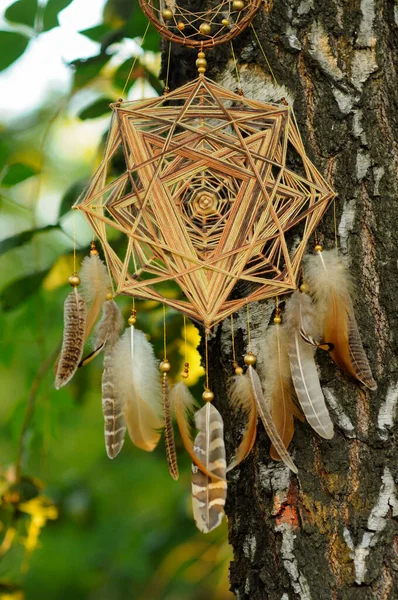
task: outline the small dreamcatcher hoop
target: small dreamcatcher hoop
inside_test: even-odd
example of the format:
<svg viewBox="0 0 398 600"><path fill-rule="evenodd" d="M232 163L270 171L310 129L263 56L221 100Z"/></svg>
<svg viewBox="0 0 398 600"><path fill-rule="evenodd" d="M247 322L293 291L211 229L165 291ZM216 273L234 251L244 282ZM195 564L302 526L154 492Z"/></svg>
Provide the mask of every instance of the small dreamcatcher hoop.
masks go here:
<svg viewBox="0 0 398 600"><path fill-rule="evenodd" d="M161 0L138 0L141 8L146 16L164 39L192 48L208 49L230 41L245 30L252 21L254 16L260 7L262 0L222 0L213 8L200 12L193 12L172 0L168 0L165 5Z"/></svg>

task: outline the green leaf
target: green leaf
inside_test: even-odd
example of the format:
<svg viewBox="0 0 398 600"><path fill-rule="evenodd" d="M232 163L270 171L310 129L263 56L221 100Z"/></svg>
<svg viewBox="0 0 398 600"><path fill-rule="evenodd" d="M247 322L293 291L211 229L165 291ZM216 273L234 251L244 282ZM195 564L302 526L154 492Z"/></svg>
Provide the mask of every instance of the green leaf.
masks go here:
<svg viewBox="0 0 398 600"><path fill-rule="evenodd" d="M7 8L4 15L7 20L14 23L20 23L28 26L33 28L35 23L36 13L37 15L38 4L37 0L19 0Z"/></svg>
<svg viewBox="0 0 398 600"><path fill-rule="evenodd" d="M79 89L85 86L97 76L106 63L110 60L110 56L106 54L101 54L96 56L85 59L79 59L72 62L71 65L75 69L74 84L74 89Z"/></svg>
<svg viewBox="0 0 398 600"><path fill-rule="evenodd" d="M59 26L58 14L64 9L71 4L72 0L48 0L48 1L44 10L43 21L43 31L48 31L53 28Z"/></svg>
<svg viewBox="0 0 398 600"><path fill-rule="evenodd" d="M147 19L141 10L137 7L129 21L124 28L124 32L126 37L134 39L135 38L142 38L145 32L148 23ZM160 36L156 29L151 25L148 30L142 47L144 50L156 52L160 52Z"/></svg>
<svg viewBox="0 0 398 600"><path fill-rule="evenodd" d="M94 27L84 30L80 31L79 33L87 37L91 40L95 42L100 42L105 35L112 31L106 24L101 24Z"/></svg>
<svg viewBox="0 0 398 600"><path fill-rule="evenodd" d="M133 2L126 2L126 0L108 0L104 8L103 15L103 19L106 24L113 28L119 28L130 19L134 6Z"/></svg>
<svg viewBox="0 0 398 600"><path fill-rule="evenodd" d="M114 75L114 82L116 86L123 89L126 81L129 76L129 80L126 89L128 91L139 77L144 77L159 95L163 92L163 86L157 77L144 65L143 65L137 60L134 71L130 74L132 59L129 59L122 64L117 70Z"/></svg>
<svg viewBox="0 0 398 600"><path fill-rule="evenodd" d="M34 235L53 229L58 229L60 225L47 225L47 226L22 232L14 236L3 239L0 243L0 255L1 255L16 247L19 247L30 242Z"/></svg>
<svg viewBox="0 0 398 600"><path fill-rule="evenodd" d="M16 307L38 291L42 285L43 281L51 269L49 268L45 270L31 274L13 282L7 286L2 290L1 301L1 306L4 311L9 311Z"/></svg>
<svg viewBox="0 0 398 600"><path fill-rule="evenodd" d="M28 38L20 33L8 31L0 31L0 72L7 68L23 54L29 42Z"/></svg>
<svg viewBox="0 0 398 600"><path fill-rule="evenodd" d="M100 98L92 104L81 111L78 115L81 120L97 118L106 114L110 114L111 110L109 106L116 99L104 98Z"/></svg>
<svg viewBox="0 0 398 600"><path fill-rule="evenodd" d="M87 185L87 180L81 180L74 183L68 188L61 201L59 214L59 218L63 217L65 214L71 210L73 205L79 197Z"/></svg>
<svg viewBox="0 0 398 600"><path fill-rule="evenodd" d="M15 163L10 166L6 174L1 182L2 186L10 187L15 185L37 174L39 170L29 165L22 163Z"/></svg>

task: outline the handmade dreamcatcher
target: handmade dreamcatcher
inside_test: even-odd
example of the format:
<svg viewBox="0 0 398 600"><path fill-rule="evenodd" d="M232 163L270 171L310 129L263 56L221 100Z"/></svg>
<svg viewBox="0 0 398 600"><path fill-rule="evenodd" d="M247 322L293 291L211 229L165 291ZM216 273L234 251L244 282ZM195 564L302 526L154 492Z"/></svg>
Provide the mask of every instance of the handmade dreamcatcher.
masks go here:
<svg viewBox="0 0 398 600"><path fill-rule="evenodd" d="M75 272L68 280L74 289L65 301L65 327L63 345L56 372L56 388L66 385L77 369L103 350L104 358L102 397L107 455L113 459L123 447L126 428L133 443L148 452L154 449L164 428L169 471L175 480L178 476L173 426L174 414L185 446L193 461L192 494L195 520L200 530L208 532L221 522L227 487L226 472L239 465L254 447L258 415L271 441L271 456L298 472L288 450L294 431L294 418L305 418L321 437L332 438L333 427L319 382L314 356L317 347L329 351L336 364L371 390L376 388L358 333L351 300L349 278L335 250L324 252L317 242L314 254L303 259L306 246L335 193L307 157L290 105L258 102L227 90L206 77L206 49L231 40L251 23L261 0L221 0L215 9L194 13L177 1L139 0L144 12L165 40L198 49L198 79L170 92L166 84L164 96L136 102L119 101L111 105L113 114L103 159L89 186L74 207L83 212L102 246L105 262L101 260L93 241L90 257L84 259L79 277ZM239 447L227 464L223 435L223 419L213 404L207 369L207 335L215 325L233 314L253 301L276 298L275 315L263 341L263 378L254 369L257 359L248 346L244 359L246 373L234 358L235 375L230 382L231 409L244 413L247 424ZM123 320L113 297L118 294L157 301L178 310L204 327L206 354L206 378L203 407L197 410L186 383L190 368L186 362L181 381L169 389L170 364L165 354L158 367L152 348L144 333L135 328L137 317L134 305L127 330L122 334ZM84 345L94 328L94 352L82 360ZM116 229L123 233L123 250L113 248L111 232ZM125 172L115 178L111 165L123 155ZM291 292L282 315L278 297ZM169 293L171 281L178 285L178 293ZM191 420L198 431L194 438Z"/></svg>

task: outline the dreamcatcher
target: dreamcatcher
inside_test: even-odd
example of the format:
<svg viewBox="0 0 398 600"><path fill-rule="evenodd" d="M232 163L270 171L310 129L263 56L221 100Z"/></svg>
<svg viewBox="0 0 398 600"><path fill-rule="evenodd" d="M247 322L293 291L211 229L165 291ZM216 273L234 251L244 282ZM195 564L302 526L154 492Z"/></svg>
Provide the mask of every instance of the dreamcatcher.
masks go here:
<svg viewBox="0 0 398 600"><path fill-rule="evenodd" d="M126 428L133 443L147 452L154 449L164 428L170 475L179 478L172 420L174 414L185 446L193 461L192 493L195 522L202 531L208 532L221 522L227 487L226 472L240 464L254 447L258 415L271 441L271 456L298 472L288 450L294 431L294 418L305 419L324 439L333 437L333 427L319 382L314 356L318 348L329 351L337 365L370 389L376 388L358 333L350 293L350 280L335 251L324 251L317 242L314 255L303 257L308 241L335 194L306 155L291 106L258 102L227 90L206 78L205 50L232 39L250 24L261 0L222 0L215 9L194 13L174 1L139 0L144 13L167 41L199 49L196 65L200 76L194 81L171 92L166 85L164 96L137 102L119 101L111 106L113 115L102 163L74 208L83 211L102 247L106 263L101 260L93 241L90 256L84 259L79 277L75 272L69 280L73 290L65 302L65 327L63 345L56 372L56 388L66 385L77 369L103 350L104 358L102 397L107 455L113 459L123 447ZM234 358L230 397L233 409L245 413L246 425L239 448L227 464L223 435L223 418L214 406L207 368L207 335L215 325L234 313L254 301L275 297L275 315L264 339L262 357L264 377L262 382L255 368L257 359L248 346L244 361L246 373ZM179 311L205 327L206 379L202 408L197 409L186 383L190 368L186 362L181 381L169 389L170 364L165 353L159 367L144 333L136 329L137 314L134 306L125 331L122 335L123 321L113 297L118 294L158 301ZM123 233L124 247L116 251L108 234L115 228ZM117 177L112 176L112 164L122 153L126 171ZM94 352L82 360L84 345L94 328ZM278 297L293 291L282 314ZM172 281L178 285L179 295L168 294L166 283ZM297 290L303 261L302 285Z"/></svg>

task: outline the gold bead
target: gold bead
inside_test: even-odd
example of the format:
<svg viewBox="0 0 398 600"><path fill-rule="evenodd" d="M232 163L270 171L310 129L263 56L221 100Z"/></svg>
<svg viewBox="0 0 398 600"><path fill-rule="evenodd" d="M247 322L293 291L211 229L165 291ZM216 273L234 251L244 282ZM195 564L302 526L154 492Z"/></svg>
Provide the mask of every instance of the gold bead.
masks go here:
<svg viewBox="0 0 398 600"><path fill-rule="evenodd" d="M92 256L94 255L98 255L98 250L97 252L96 246L94 241L92 241L90 245L90 255Z"/></svg>
<svg viewBox="0 0 398 600"><path fill-rule="evenodd" d="M132 326L136 324L137 318L136 320L136 316L132 315L131 315L128 320L128 324Z"/></svg>
<svg viewBox="0 0 398 600"><path fill-rule="evenodd" d="M209 402L213 401L214 397L214 393L211 390L207 389L203 392L202 397L202 398L205 402Z"/></svg>
<svg viewBox="0 0 398 600"><path fill-rule="evenodd" d="M244 1L242 0L234 0L233 3L233 10L236 11L240 11L244 9L245 5Z"/></svg>
<svg viewBox="0 0 398 600"><path fill-rule="evenodd" d="M198 58L196 61L196 66L199 67L207 67L207 60L204 58Z"/></svg>
<svg viewBox="0 0 398 600"><path fill-rule="evenodd" d="M206 67L199 67L198 69L198 73L203 74L206 72Z"/></svg>
<svg viewBox="0 0 398 600"><path fill-rule="evenodd" d="M309 292L309 287L306 283L302 283L300 287L300 291L305 294L308 294Z"/></svg>
<svg viewBox="0 0 398 600"><path fill-rule="evenodd" d="M79 286L81 282L80 277L76 274L78 273L73 273L68 279L69 284L73 287L75 287Z"/></svg>
<svg viewBox="0 0 398 600"><path fill-rule="evenodd" d="M224 27L230 26L229 25L230 23L228 19L222 19L222 21L221 22Z"/></svg>
<svg viewBox="0 0 398 600"><path fill-rule="evenodd" d="M238 366L238 367L235 368L235 374L238 375L242 375L243 373L243 368Z"/></svg>
<svg viewBox="0 0 398 600"><path fill-rule="evenodd" d="M189 376L189 372L185 371L184 370L181 374L181 376L183 379L187 379Z"/></svg>
<svg viewBox="0 0 398 600"><path fill-rule="evenodd" d="M317 252L322 252L323 248L321 244L317 243L315 246L314 251Z"/></svg>
<svg viewBox="0 0 398 600"><path fill-rule="evenodd" d="M177 27L180 31L183 31L185 28L185 24L182 22L178 22Z"/></svg>
<svg viewBox="0 0 398 600"><path fill-rule="evenodd" d="M254 366L256 363L257 359L255 355L251 352L248 352L248 354L244 356L244 361L246 365L250 366Z"/></svg>
<svg viewBox="0 0 398 600"><path fill-rule="evenodd" d="M173 17L174 16L172 10L166 8L166 9L163 10L162 15L163 19L166 21L171 20Z"/></svg>
<svg viewBox="0 0 398 600"><path fill-rule="evenodd" d="M281 315L275 315L274 319L273 320L276 325L279 325L280 324L282 320L280 316Z"/></svg>
<svg viewBox="0 0 398 600"><path fill-rule="evenodd" d="M199 51L201 52L198 52L198 58L205 58L205 53L203 51Z"/></svg>
<svg viewBox="0 0 398 600"><path fill-rule="evenodd" d="M167 373L171 370L171 366L170 362L166 359L165 359L160 363L159 368L159 370L163 373Z"/></svg>
<svg viewBox="0 0 398 600"><path fill-rule="evenodd" d="M209 23L202 23L199 28L200 33L203 35L209 35L211 32L211 27Z"/></svg>
<svg viewBox="0 0 398 600"><path fill-rule="evenodd" d="M109 301L107 300L112 300L113 298L113 294L112 292L108 292L106 295L106 300Z"/></svg>

